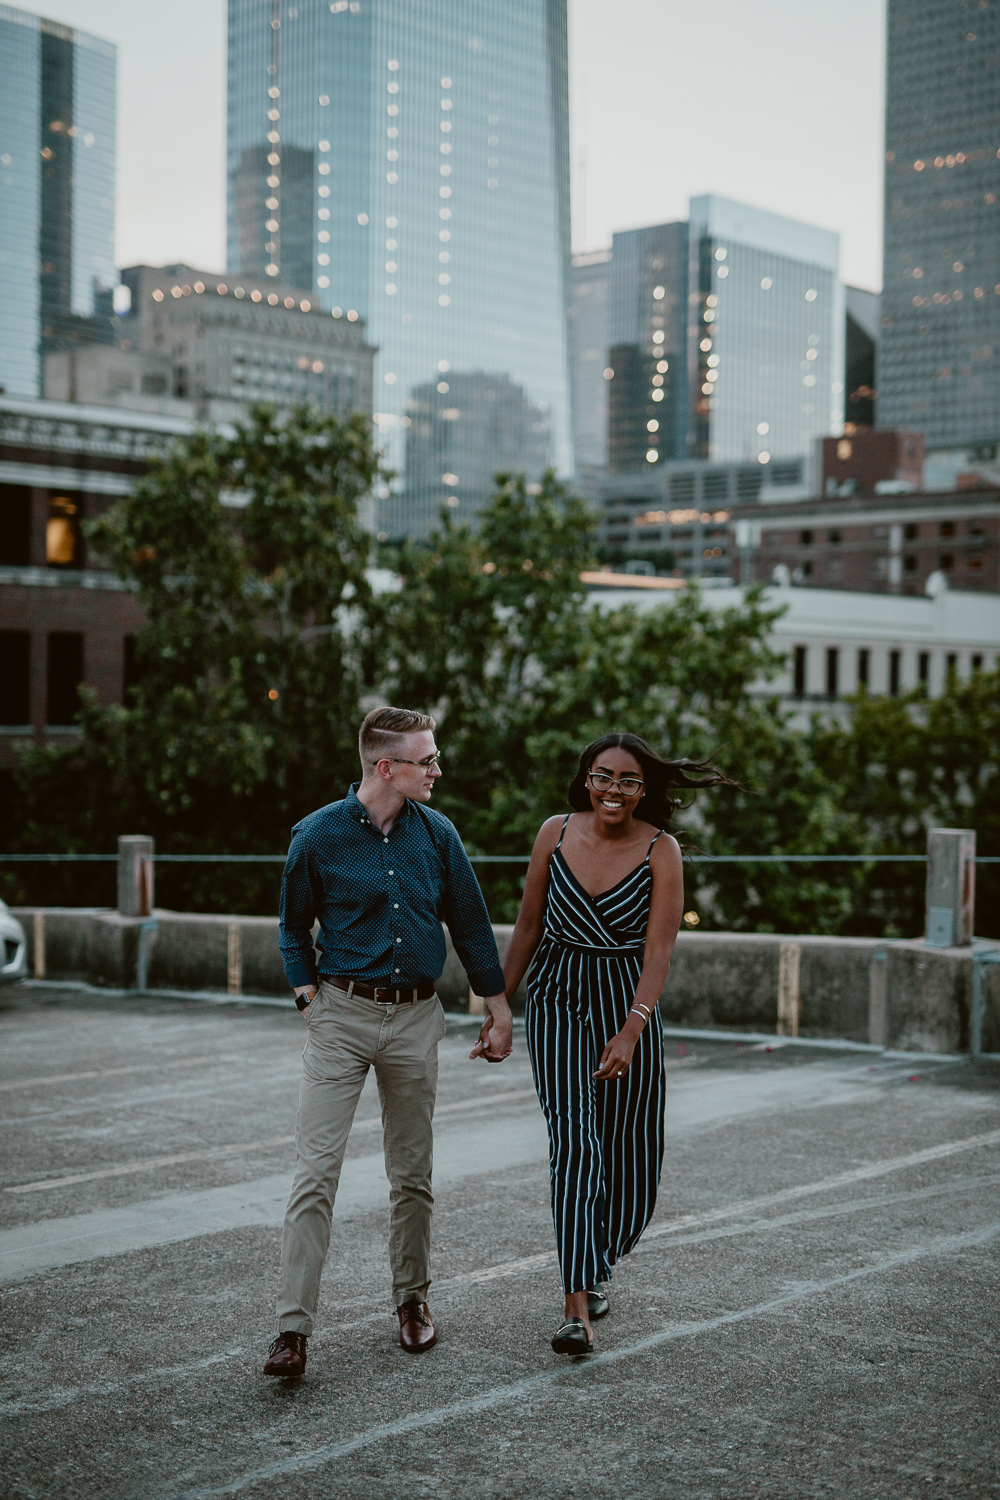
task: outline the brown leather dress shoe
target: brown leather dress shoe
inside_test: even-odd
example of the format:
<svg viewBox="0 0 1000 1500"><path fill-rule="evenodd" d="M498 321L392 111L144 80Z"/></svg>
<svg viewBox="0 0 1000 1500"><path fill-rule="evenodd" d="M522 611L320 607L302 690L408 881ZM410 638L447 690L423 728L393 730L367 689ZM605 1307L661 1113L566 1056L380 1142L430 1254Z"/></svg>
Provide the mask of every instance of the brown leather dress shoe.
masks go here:
<svg viewBox="0 0 1000 1500"><path fill-rule="evenodd" d="M306 1363L306 1335L291 1331L286 1331L279 1334L269 1348L269 1357L263 1368L264 1375L298 1378L304 1374Z"/></svg>
<svg viewBox="0 0 1000 1500"><path fill-rule="evenodd" d="M400 1325L400 1345L405 1350L416 1353L421 1352L433 1346L437 1342L436 1332L426 1303L411 1301L397 1307L397 1314Z"/></svg>

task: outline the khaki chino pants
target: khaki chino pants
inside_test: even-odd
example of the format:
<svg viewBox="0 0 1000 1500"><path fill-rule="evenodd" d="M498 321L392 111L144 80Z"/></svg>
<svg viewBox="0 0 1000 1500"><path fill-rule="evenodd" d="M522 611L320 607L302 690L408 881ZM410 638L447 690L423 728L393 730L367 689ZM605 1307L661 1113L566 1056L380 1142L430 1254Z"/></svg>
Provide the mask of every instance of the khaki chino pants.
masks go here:
<svg viewBox="0 0 1000 1500"><path fill-rule="evenodd" d="M437 1082L437 1048L446 1031L443 1009L437 996L409 1005L386 1005L355 996L324 981L305 1013L308 1036L304 1052L296 1132L297 1168L284 1220L277 1318L278 1331L313 1332L322 1270L328 1249L333 1208L348 1136L369 1068L375 1068L382 1111L386 1173L390 1184L389 1252L396 1306L414 1298L425 1302L430 1281L429 1258L432 1209L432 1124Z"/></svg>

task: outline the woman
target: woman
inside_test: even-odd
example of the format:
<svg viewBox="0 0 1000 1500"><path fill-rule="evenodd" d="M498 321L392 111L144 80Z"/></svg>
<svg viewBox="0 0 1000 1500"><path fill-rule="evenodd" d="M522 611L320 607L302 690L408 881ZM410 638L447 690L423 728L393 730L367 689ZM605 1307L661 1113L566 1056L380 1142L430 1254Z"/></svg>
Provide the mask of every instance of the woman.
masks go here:
<svg viewBox="0 0 1000 1500"><path fill-rule="evenodd" d="M610 1310L604 1287L614 1263L633 1248L652 1216L662 1163L664 1092L661 1022L657 1005L684 909L681 849L667 830L675 805L668 789L734 783L704 762L665 762L639 736L610 732L586 746L569 792L571 815L546 819L536 837L519 914L504 963L506 994L512 996L530 964L525 1030L535 1083L549 1131L552 1205L565 1297L565 1321L551 1341L555 1352L579 1355L593 1350L592 1322Z"/></svg>

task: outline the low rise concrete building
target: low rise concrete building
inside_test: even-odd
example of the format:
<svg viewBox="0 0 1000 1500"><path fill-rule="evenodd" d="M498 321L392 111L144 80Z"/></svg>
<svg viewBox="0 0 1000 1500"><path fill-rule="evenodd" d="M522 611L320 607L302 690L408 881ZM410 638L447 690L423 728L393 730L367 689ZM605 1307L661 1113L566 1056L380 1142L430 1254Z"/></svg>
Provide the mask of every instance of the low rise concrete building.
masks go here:
<svg viewBox="0 0 1000 1500"><path fill-rule="evenodd" d="M1000 594L987 596L949 590L940 574L930 595L903 597L841 589L798 588L787 584L766 590L765 604L783 609L771 632L770 645L785 656L785 669L774 681L757 683L755 691L764 696L774 694L803 709L802 722L819 706L832 704L863 687L873 694L897 695L922 686L931 698L940 696L950 675L965 679L977 672L1000 668ZM684 584L679 580L625 577L598 573L586 575L591 601L596 607L613 608L628 602L641 611L659 607L677 597ZM710 608L723 609L742 603L746 591L736 586L706 590L704 597Z"/></svg>

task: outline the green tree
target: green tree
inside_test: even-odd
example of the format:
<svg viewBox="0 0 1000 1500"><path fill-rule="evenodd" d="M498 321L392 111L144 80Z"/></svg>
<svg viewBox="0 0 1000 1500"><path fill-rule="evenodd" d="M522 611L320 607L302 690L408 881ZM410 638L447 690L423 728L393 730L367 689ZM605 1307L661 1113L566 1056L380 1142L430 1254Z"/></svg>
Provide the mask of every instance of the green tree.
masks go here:
<svg viewBox="0 0 1000 1500"><path fill-rule="evenodd" d="M286 845L289 827L298 817L338 795L355 771L358 700L363 678L361 623L371 602L366 570L371 538L358 522L357 505L379 472L368 423L358 415L344 422L300 409L280 421L271 408L259 407L233 433L201 432L177 442L124 499L90 528L91 542L135 589L147 619L137 643L138 682L125 705L100 710L90 697L82 708L83 739L72 747L31 749L19 767L21 847L106 851L126 828L153 833L162 852L276 852ZM273 910L277 871L266 867L251 876L221 867L185 867L159 884L204 909L228 905Z"/></svg>
<svg viewBox="0 0 1000 1500"><path fill-rule="evenodd" d="M446 516L426 547L406 547L395 559L403 587L385 603L372 637L387 698L432 710L439 719L446 771L435 800L454 819L471 850L497 855L525 853L542 819L566 806L565 793L583 745L610 727L632 730L676 758L712 753L751 790L743 794L721 790L700 796L687 819L696 840L717 853L842 849L845 832L833 790L808 759L801 736L791 734L776 703L758 704L748 688L780 665L766 641L775 616L756 593L738 607L715 609L695 589L681 591L660 609L591 608L578 575L592 562L593 516L549 474L535 496L520 479L503 479L476 535ZM761 868L750 885L738 866L691 867L691 884L702 888L706 923L830 931L850 906L834 884L801 872ZM515 867L480 867L495 916L514 916L523 871Z"/></svg>
<svg viewBox="0 0 1000 1500"><path fill-rule="evenodd" d="M866 828L868 848L886 853L924 854L929 826L958 826L975 828L980 855L1000 855L1000 672L976 672L965 682L951 675L940 698L929 701L923 688L897 698L856 696L847 725L815 725L809 739L808 754L827 779L838 788L843 810ZM924 922L924 869L920 865L872 866L852 917L852 930L888 936L919 936ZM1000 936L1000 871L986 865L977 874L977 931L987 936Z"/></svg>

